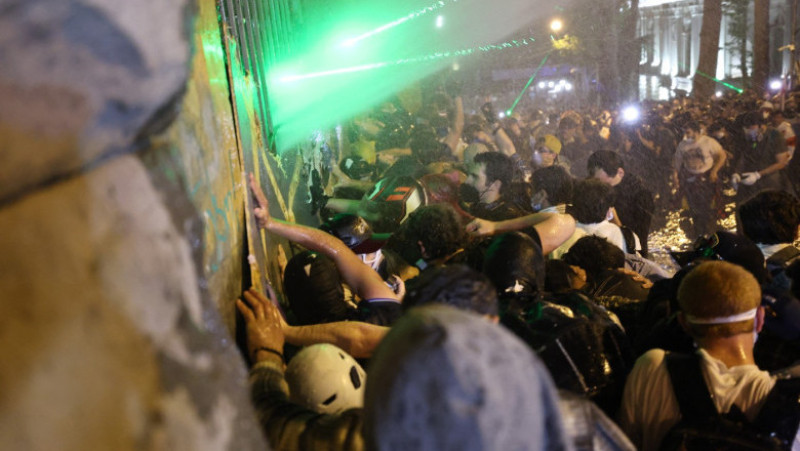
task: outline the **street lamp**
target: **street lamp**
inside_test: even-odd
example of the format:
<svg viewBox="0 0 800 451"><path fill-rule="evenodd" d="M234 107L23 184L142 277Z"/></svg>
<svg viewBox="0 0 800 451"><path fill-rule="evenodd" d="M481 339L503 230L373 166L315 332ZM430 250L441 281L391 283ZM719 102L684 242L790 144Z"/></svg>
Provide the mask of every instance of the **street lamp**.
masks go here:
<svg viewBox="0 0 800 451"><path fill-rule="evenodd" d="M550 28L554 33L558 33L563 27L563 23L561 19L553 19L550 23Z"/></svg>

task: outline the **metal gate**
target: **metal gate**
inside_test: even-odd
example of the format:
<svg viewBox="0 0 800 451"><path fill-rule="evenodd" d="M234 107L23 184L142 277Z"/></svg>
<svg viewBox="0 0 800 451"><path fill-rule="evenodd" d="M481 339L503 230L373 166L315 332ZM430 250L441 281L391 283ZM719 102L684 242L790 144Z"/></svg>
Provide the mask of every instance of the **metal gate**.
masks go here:
<svg viewBox="0 0 800 451"><path fill-rule="evenodd" d="M289 0L217 0L222 22L227 28L228 35L232 37L237 45L235 50L245 73L255 83L257 92L261 130L270 151L275 153L274 130L269 110L269 97L267 83L267 73L268 69L291 52L292 44L292 26L299 18L300 12L296 4L292 5Z"/></svg>

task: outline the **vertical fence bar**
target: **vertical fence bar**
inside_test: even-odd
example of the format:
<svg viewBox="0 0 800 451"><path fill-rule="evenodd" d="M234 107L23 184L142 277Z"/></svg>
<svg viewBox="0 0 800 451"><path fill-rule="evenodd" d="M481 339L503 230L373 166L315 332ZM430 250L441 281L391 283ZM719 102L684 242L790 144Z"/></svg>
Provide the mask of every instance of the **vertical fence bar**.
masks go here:
<svg viewBox="0 0 800 451"><path fill-rule="evenodd" d="M256 2L260 0L245 0L248 8L249 17L251 17L250 25L248 28L249 35L252 40L252 47L255 58L254 59L257 69L254 74L254 80L257 81L257 94L259 102L259 110L262 135L268 146L271 137L268 104L266 97L267 93L267 84L266 80L267 68L264 61L264 52L259 31L260 22Z"/></svg>
<svg viewBox="0 0 800 451"><path fill-rule="evenodd" d="M274 141L275 132L273 119L270 113L268 77L271 68L289 53L291 21L288 5L284 0L218 0L222 23L228 28L228 34L236 43L242 69L249 78L256 92L249 94L258 97L254 100L259 110L257 114L265 145L271 151L275 152ZM230 88L235 95L245 94L237 91L237 86L234 82Z"/></svg>

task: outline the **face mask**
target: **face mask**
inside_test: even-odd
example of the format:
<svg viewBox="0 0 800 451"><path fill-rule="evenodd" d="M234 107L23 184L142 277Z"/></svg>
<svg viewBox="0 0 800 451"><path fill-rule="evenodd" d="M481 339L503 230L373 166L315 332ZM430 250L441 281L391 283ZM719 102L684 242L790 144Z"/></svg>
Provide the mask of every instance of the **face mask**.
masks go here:
<svg viewBox="0 0 800 451"><path fill-rule="evenodd" d="M695 139L693 138L684 138L684 141L690 144L694 143L695 141Z"/></svg>
<svg viewBox="0 0 800 451"><path fill-rule="evenodd" d="M382 254L380 249L373 254L373 258L368 260L367 257L370 254L360 254L359 256L363 262L372 268L373 270L378 271L382 258Z"/></svg>
<svg viewBox="0 0 800 451"><path fill-rule="evenodd" d="M759 134L759 130L755 129L757 130L747 130L746 135L747 139L751 141L757 141L758 139Z"/></svg>
<svg viewBox="0 0 800 451"><path fill-rule="evenodd" d="M537 150L538 151L534 151L532 158L533 163L537 166L541 166L542 164L542 158L541 153Z"/></svg>

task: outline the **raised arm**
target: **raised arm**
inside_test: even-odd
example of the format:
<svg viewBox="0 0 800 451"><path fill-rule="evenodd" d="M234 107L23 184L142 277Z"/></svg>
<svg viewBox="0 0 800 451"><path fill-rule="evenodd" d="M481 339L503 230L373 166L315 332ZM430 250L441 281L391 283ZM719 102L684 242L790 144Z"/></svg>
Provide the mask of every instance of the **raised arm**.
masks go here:
<svg viewBox="0 0 800 451"><path fill-rule="evenodd" d="M397 300L397 295L388 287L374 270L365 264L339 239L321 230L274 219L269 216L267 199L263 192L256 182L252 174L249 174L250 186L259 206L254 208L254 213L260 227L299 244L308 249L322 253L332 259L336 264L337 268L343 279L362 299L369 299L384 298Z"/></svg>
<svg viewBox="0 0 800 451"><path fill-rule="evenodd" d="M459 141L463 132L465 122L463 108L463 101L461 96L456 96L454 99L455 110L451 125L450 131L444 142L446 143L454 154L457 150Z"/></svg>
<svg viewBox="0 0 800 451"><path fill-rule="evenodd" d="M512 156L516 153L516 149L512 141L506 132L502 127L498 127L494 133L494 138L498 148L502 153L508 156Z"/></svg>

